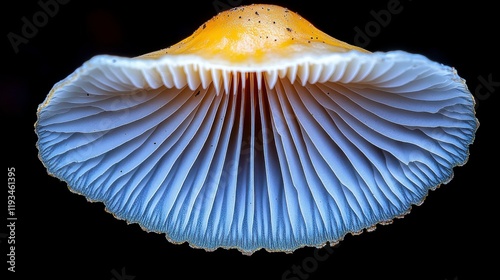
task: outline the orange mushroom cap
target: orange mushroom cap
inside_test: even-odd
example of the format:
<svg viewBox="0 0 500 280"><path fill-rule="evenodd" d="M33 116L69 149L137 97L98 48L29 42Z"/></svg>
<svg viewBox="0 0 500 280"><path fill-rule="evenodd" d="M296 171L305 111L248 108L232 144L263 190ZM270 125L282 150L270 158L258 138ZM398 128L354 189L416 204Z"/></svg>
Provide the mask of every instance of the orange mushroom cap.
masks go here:
<svg viewBox="0 0 500 280"><path fill-rule="evenodd" d="M157 58L166 54L173 55L193 55L198 56L212 63L218 63L232 67L241 66L253 69L260 67L267 67L277 62L301 57L305 54L315 55L324 54L330 54L334 52L346 52L350 50L367 51L363 49L338 40L319 30L309 22L296 13L282 7L274 5L252 5L235 8L220 13L197 29L191 36L168 48L141 56Z"/></svg>

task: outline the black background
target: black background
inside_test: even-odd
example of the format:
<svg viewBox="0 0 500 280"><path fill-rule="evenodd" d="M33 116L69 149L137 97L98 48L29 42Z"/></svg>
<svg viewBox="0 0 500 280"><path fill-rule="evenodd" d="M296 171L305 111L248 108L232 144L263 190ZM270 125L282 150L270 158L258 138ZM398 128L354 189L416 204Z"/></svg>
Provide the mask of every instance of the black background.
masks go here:
<svg viewBox="0 0 500 280"><path fill-rule="evenodd" d="M404 50L425 55L434 60L455 67L477 99L477 115L481 124L471 149L469 162L464 166L455 168L455 180L430 194L423 205L413 208L411 214L375 231L357 236L348 236L330 253L312 248L299 249L294 254L258 252L251 256L245 256L235 250L219 250L211 252L191 248L186 244L172 245L161 235L142 231L138 225L128 225L105 212L102 203L88 203L84 197L71 193L63 183L47 174L37 155L33 125L36 120L36 109L53 85L94 55L101 54L135 56L169 46L186 37L220 10L239 4L252 4L248 1L209 0L205 1L93 1L71 0L45 21L27 42L20 45L17 54L8 38L10 32L21 35L24 17L32 21L33 15L42 10L37 1L10 1L10 6L2 6L1 28L2 66L0 89L0 100L2 127L2 159L5 182L8 167L16 167L16 273L6 273L8 279L29 275L33 278L64 279L205 279L282 279L283 274L294 266L302 267L304 275L290 274L288 279L349 279L459 279L489 279L498 277L498 246L496 226L498 222L498 203L495 195L498 188L498 150L495 136L498 99L495 95L500 91L500 75L497 14L494 7L475 1L463 3L400 0L401 12L392 15L386 25L373 30L365 48L373 51ZM341 40L355 45L355 27L373 26L374 12L387 9L390 0L364 2L358 1L333 2L309 0L305 1L260 1L285 6L301 15L323 31ZM7 228L0 226L1 275L7 271ZM7 183L0 190L2 214L7 211ZM314 260L315 253L328 257L321 260Z"/></svg>

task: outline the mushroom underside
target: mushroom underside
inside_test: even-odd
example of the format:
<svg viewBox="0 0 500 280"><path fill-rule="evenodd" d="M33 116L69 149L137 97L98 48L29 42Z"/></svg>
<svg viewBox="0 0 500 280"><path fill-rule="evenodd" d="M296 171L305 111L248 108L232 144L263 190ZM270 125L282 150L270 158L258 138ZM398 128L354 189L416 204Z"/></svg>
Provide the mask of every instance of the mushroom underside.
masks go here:
<svg viewBox="0 0 500 280"><path fill-rule="evenodd" d="M187 242L192 246L213 250L220 247L233 248L250 253L262 248L271 251L291 251L304 246L316 246L341 240L347 233L355 233L406 214L413 205L421 203L429 191L450 180L455 166L464 164L477 127L472 96L453 69L429 61L419 56L398 52L379 55L357 54L333 66L315 67L311 64L286 70L260 71L232 71L208 70L194 79L189 74L204 68L179 67L177 74L155 71L137 66L125 58L99 57L57 85L39 108L36 129L40 159L51 174L66 182L72 191L82 194L90 200L103 202L107 210L120 219L139 224L146 230L164 233L171 242ZM136 65L145 65L146 60L139 60Z"/></svg>

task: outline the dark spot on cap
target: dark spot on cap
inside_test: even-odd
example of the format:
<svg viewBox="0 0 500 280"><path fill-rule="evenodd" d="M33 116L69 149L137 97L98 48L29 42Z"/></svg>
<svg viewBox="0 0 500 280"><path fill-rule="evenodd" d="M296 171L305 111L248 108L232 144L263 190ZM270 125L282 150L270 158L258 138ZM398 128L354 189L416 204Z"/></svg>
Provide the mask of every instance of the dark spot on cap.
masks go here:
<svg viewBox="0 0 500 280"><path fill-rule="evenodd" d="M285 29L290 32L292 31L292 29L288 27Z"/></svg>

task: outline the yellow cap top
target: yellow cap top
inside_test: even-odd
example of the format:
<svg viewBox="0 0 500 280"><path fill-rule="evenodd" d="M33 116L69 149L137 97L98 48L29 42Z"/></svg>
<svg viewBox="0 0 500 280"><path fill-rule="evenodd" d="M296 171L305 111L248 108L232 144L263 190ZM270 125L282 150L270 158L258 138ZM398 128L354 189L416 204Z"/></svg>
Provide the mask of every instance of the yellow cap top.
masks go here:
<svg viewBox="0 0 500 280"><path fill-rule="evenodd" d="M304 53L343 52L351 50L367 51L334 38L316 28L309 22L296 13L279 6L254 4L231 9L220 13L199 27L191 36L168 48L147 54L141 57L158 57L166 54L175 55L186 54L199 56L203 58L222 60L231 63L261 63L272 58L285 58Z"/></svg>

